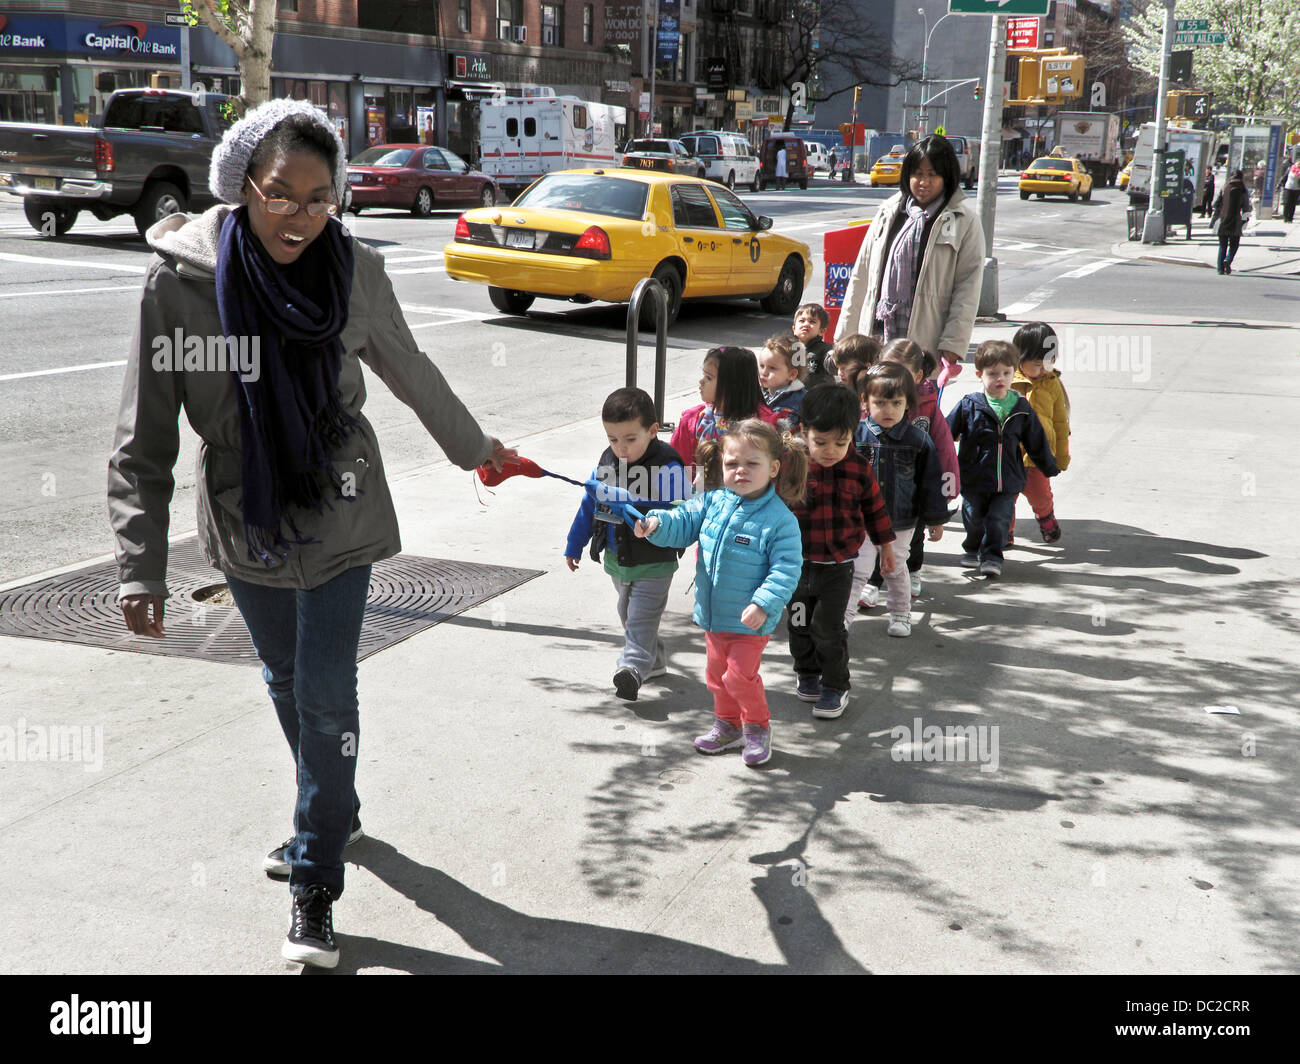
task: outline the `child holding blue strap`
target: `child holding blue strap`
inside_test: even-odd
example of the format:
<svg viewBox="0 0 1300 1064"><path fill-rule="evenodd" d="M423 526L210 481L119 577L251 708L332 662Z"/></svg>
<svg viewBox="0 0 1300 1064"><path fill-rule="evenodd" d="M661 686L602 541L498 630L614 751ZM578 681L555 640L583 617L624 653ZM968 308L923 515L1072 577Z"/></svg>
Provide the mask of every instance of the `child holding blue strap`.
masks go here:
<svg viewBox="0 0 1300 1064"><path fill-rule="evenodd" d="M759 670L761 655L799 581L803 561L799 525L787 504L803 498L808 468L807 456L760 419L748 419L732 427L724 438L701 445L699 456L708 490L673 510L650 514L636 524L635 534L661 547L683 548L698 540L694 622L706 631L708 688L713 692L715 720L710 731L694 740L695 750L708 755L742 747L742 761L752 768L767 762L771 756L770 716Z"/></svg>

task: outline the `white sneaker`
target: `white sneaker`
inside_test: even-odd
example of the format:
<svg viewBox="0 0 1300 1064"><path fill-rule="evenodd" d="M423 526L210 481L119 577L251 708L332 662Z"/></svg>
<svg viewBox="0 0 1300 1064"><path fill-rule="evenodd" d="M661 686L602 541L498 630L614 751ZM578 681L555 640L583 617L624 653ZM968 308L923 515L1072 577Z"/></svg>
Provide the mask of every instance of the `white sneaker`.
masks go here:
<svg viewBox="0 0 1300 1064"><path fill-rule="evenodd" d="M904 614L892 614L890 620L887 630L887 635L893 637L908 637L911 633L910 615Z"/></svg>
<svg viewBox="0 0 1300 1064"><path fill-rule="evenodd" d="M921 590L922 584L920 572L918 571L910 574L910 591L913 598L919 597Z"/></svg>
<svg viewBox="0 0 1300 1064"><path fill-rule="evenodd" d="M880 594L880 589L869 583L864 588L860 596L858 603L859 608L873 608L879 604Z"/></svg>

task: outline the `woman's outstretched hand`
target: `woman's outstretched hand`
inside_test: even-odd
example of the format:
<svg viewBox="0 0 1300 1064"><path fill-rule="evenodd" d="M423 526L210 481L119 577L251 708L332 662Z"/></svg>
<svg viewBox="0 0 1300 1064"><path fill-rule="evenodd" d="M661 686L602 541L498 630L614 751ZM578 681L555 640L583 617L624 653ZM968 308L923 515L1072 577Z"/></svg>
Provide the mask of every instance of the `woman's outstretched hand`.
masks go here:
<svg viewBox="0 0 1300 1064"><path fill-rule="evenodd" d="M500 471L507 460L518 459L518 453L516 449L506 447L497 439L493 437L491 440L493 447L492 453L488 461L496 471Z"/></svg>
<svg viewBox="0 0 1300 1064"><path fill-rule="evenodd" d="M120 605L126 625L133 634L149 636L155 638L165 638L165 632L163 624L164 610L164 598L160 595L138 594L121 598Z"/></svg>

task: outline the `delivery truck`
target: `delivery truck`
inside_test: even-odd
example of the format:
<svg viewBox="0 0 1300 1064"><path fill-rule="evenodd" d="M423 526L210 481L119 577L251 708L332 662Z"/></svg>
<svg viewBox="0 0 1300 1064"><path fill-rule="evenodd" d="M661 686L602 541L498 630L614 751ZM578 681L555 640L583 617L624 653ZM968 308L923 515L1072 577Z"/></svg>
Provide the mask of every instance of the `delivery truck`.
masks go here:
<svg viewBox="0 0 1300 1064"><path fill-rule="evenodd" d="M500 97L482 100L480 107L480 168L513 196L545 173L555 170L616 165L615 154L619 130L626 122L626 108L583 100L572 96L541 96L537 97Z"/></svg>
<svg viewBox="0 0 1300 1064"><path fill-rule="evenodd" d="M1193 168L1190 177L1195 189L1192 201L1192 208L1199 206L1207 167L1212 164L1212 155L1216 136L1215 132L1178 125L1171 121L1166 128L1166 151L1184 151L1186 160ZM1147 123L1140 128L1135 148L1129 185L1130 203L1135 206L1148 204L1151 193L1151 179L1155 124Z"/></svg>
<svg viewBox="0 0 1300 1064"><path fill-rule="evenodd" d="M1118 114L1103 112L1062 111L1057 113L1054 144L1067 157L1078 158L1093 177L1095 186L1114 185L1123 162L1120 144L1120 118Z"/></svg>

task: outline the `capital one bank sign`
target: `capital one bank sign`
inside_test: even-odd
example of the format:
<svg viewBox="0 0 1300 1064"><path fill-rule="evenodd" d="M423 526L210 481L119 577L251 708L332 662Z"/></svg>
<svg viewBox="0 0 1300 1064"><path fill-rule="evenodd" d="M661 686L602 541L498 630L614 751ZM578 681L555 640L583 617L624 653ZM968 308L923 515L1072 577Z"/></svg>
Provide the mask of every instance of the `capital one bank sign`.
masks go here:
<svg viewBox="0 0 1300 1064"><path fill-rule="evenodd" d="M103 22L87 19L14 13L0 15L0 55L72 56L121 59L133 56L148 60L177 60L180 52L179 29L132 20Z"/></svg>

